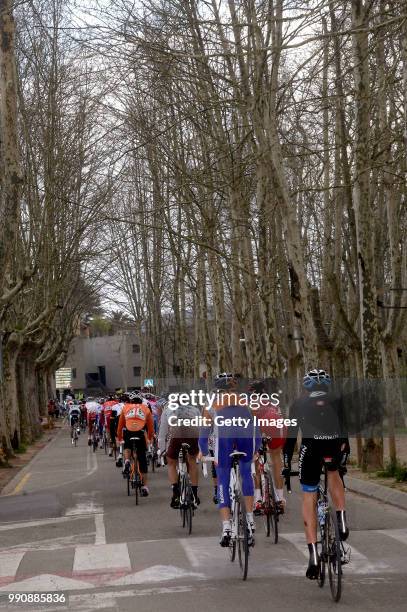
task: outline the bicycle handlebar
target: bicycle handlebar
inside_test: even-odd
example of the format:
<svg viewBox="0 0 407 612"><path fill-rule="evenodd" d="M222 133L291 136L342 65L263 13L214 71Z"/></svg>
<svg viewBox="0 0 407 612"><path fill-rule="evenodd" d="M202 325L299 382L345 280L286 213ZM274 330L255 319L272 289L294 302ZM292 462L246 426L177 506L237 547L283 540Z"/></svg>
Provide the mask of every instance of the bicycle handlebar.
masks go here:
<svg viewBox="0 0 407 612"><path fill-rule="evenodd" d="M211 462L213 463L215 460L215 458L211 456L203 456L201 459L203 474L206 479L208 475L208 471L207 464Z"/></svg>

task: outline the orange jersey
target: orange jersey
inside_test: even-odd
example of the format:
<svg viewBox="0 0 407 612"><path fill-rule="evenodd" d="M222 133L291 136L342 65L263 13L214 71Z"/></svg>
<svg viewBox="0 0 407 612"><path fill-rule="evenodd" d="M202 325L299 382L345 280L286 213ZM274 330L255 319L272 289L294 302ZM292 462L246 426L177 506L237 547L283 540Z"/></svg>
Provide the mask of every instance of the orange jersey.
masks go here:
<svg viewBox="0 0 407 612"><path fill-rule="evenodd" d="M151 440L154 434L154 422L152 414L148 406L141 404L125 404L119 418L117 433L119 439L122 439L122 431L125 427L128 431L135 432L146 428L148 440Z"/></svg>

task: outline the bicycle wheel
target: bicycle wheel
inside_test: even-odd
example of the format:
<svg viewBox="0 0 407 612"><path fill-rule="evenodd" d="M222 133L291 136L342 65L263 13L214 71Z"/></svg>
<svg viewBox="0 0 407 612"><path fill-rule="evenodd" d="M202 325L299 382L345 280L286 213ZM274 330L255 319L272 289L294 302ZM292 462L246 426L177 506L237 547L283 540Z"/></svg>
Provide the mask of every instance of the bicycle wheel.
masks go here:
<svg viewBox="0 0 407 612"><path fill-rule="evenodd" d="M127 493L129 497L131 492L130 478L130 474L128 474L126 478L127 482Z"/></svg>
<svg viewBox="0 0 407 612"><path fill-rule="evenodd" d="M327 553L328 573L331 592L332 597L335 602L339 601L341 596L342 578L341 551L341 546L339 534L339 530L336 513L331 508L326 516L327 544Z"/></svg>
<svg viewBox="0 0 407 612"><path fill-rule="evenodd" d="M318 585L321 589L325 584L326 570L326 552L327 548L326 531L325 526L319 524L320 538L321 545L320 562L320 571L319 576L317 580Z"/></svg>
<svg viewBox="0 0 407 612"><path fill-rule="evenodd" d="M108 451L108 443L106 435L104 437L104 451L106 455Z"/></svg>
<svg viewBox="0 0 407 612"><path fill-rule="evenodd" d="M237 543L239 564L243 580L246 580L248 571L249 547L249 535L246 516L246 511L243 504L237 501L238 523L238 536Z"/></svg>
<svg viewBox="0 0 407 612"><path fill-rule="evenodd" d="M97 438L94 435L93 440L93 452L97 452L96 451L98 444Z"/></svg>
<svg viewBox="0 0 407 612"><path fill-rule="evenodd" d="M74 445L76 448L78 439L77 435L74 437Z"/></svg>
<svg viewBox="0 0 407 612"><path fill-rule="evenodd" d="M139 474L137 457L136 456L134 463L134 484L136 500L136 505L140 504L139 503L139 492L141 488L140 474Z"/></svg>
<svg viewBox="0 0 407 612"><path fill-rule="evenodd" d="M271 508L269 490L269 483L268 478L264 473L264 477L261 480L262 495L263 507L263 521L266 537L269 537L271 532Z"/></svg>
<svg viewBox="0 0 407 612"><path fill-rule="evenodd" d="M274 539L274 543L277 544L278 542L278 526L279 518L277 506L277 499L275 493L274 487L271 481L270 494L270 508L271 506L270 519L271 527L273 531Z"/></svg>

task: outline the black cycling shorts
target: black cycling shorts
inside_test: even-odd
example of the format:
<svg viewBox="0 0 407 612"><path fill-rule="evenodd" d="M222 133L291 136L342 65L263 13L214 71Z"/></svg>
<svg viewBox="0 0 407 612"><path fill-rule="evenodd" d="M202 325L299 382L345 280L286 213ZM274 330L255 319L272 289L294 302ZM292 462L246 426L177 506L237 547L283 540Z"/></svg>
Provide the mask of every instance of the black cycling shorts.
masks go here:
<svg viewBox="0 0 407 612"><path fill-rule="evenodd" d="M343 440L338 439L330 440L321 440L307 439L302 442L299 453L299 476L302 490L306 492L315 492L319 485L324 459L328 459L332 460L327 464L328 471L334 471L338 470L342 458L341 447Z"/></svg>
<svg viewBox="0 0 407 612"><path fill-rule="evenodd" d="M116 439L117 423L117 422L116 418L112 418L111 416L109 424L109 430L110 434L111 442L114 443Z"/></svg>
<svg viewBox="0 0 407 612"><path fill-rule="evenodd" d="M123 433L124 449L132 449L133 441L132 443L131 438L136 438L140 441L134 443L136 447L137 456L139 464L140 472L144 474L148 472L147 463L147 459L146 454L147 448L144 430L133 432L124 429Z"/></svg>

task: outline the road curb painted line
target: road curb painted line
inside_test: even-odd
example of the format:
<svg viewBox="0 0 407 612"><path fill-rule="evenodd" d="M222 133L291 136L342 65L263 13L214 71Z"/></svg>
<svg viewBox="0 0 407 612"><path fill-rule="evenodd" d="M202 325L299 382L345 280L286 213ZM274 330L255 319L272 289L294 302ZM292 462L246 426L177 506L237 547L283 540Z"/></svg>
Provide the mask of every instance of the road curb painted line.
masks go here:
<svg viewBox="0 0 407 612"><path fill-rule="evenodd" d="M407 511L407 494L401 491L397 491L389 487L349 476L347 476L345 482L347 490L360 495L371 498L386 504L394 506Z"/></svg>

